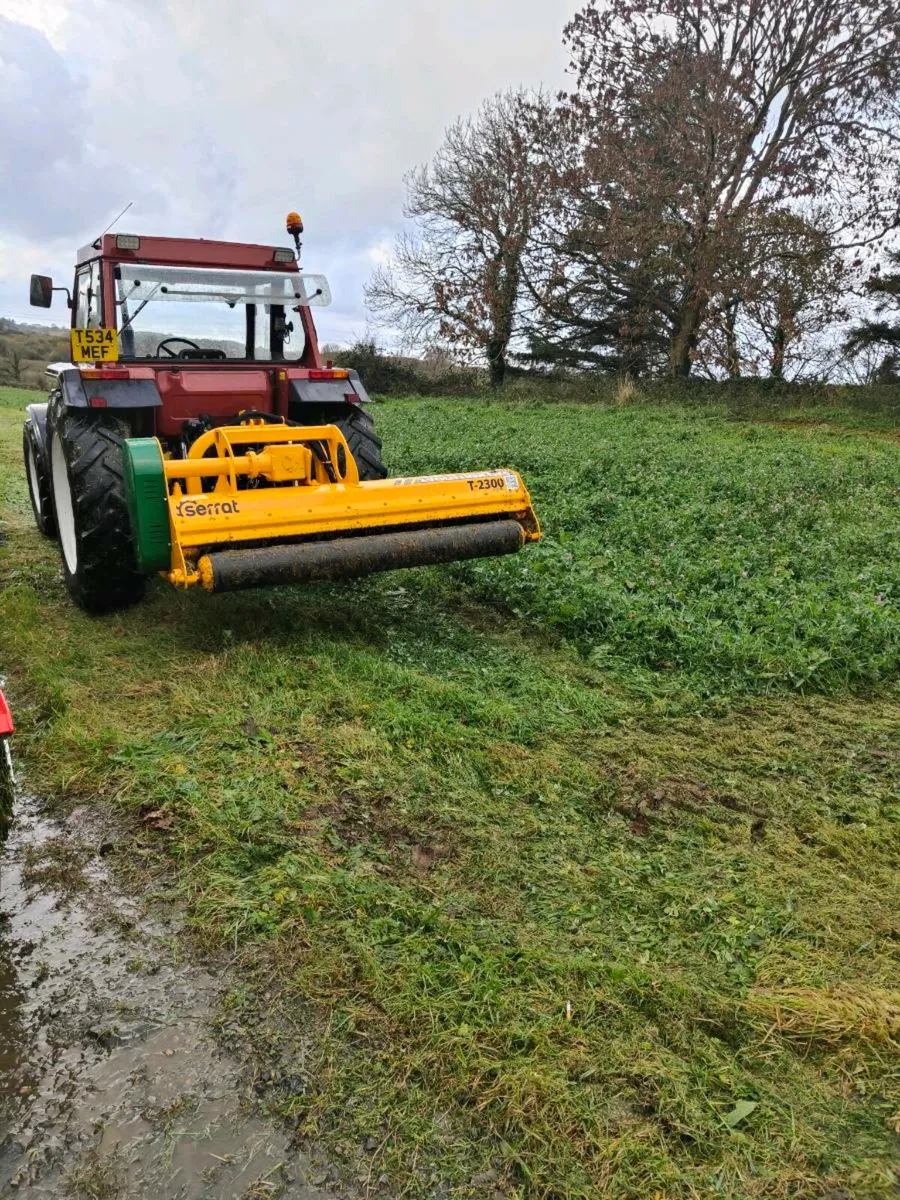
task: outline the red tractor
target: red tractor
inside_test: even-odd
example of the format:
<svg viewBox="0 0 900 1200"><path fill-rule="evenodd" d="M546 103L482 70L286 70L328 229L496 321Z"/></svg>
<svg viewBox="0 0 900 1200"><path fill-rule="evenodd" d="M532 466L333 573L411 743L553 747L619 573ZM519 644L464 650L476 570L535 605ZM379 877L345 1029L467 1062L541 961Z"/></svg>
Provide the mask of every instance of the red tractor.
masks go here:
<svg viewBox="0 0 900 1200"><path fill-rule="evenodd" d="M541 535L526 490L515 472L507 470L390 481L359 374L322 361L311 309L331 302L327 280L299 269L301 219L290 213L287 226L296 248L106 233L79 252L70 302L73 363L50 367L55 383L47 404L29 405L24 431L24 457L35 519L42 532L59 540L65 582L76 604L94 613L128 605L142 597L147 576L157 572L178 587L200 584L208 590L351 576L390 568L511 552ZM49 308L55 288L48 277L32 276L31 303Z"/></svg>

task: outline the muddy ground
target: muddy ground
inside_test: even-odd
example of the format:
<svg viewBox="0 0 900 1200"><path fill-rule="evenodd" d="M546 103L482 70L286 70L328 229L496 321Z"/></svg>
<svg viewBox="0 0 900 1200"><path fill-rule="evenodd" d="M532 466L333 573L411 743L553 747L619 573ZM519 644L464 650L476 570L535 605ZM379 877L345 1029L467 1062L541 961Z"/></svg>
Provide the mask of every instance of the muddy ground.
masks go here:
<svg viewBox="0 0 900 1200"><path fill-rule="evenodd" d="M108 865L118 836L97 813L83 807L54 820L34 798L19 796L12 831L0 857L0 1197L60 1197L151 1200L286 1197L296 1200L333 1200L341 1193L326 1185L336 1174L292 1143L289 1132L263 1115L242 1066L220 1047L211 1025L228 973L200 967L180 956L176 915L146 911L118 885Z"/></svg>

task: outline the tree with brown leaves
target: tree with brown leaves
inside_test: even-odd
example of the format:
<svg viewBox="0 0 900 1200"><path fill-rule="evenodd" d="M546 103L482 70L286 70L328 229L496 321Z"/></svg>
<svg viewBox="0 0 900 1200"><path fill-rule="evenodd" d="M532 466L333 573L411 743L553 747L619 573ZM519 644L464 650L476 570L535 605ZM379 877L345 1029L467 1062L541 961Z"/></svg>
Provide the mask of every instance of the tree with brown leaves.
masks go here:
<svg viewBox="0 0 900 1200"><path fill-rule="evenodd" d="M655 260L673 273L675 290L658 289L658 307L669 328L669 372L688 375L713 297L730 294L745 265L738 260L748 224L768 212L799 213L814 202L830 214L830 244L873 244L897 223L900 192L900 143L896 131L900 59L900 4L883 0L618 0L614 3L594 1L576 15L565 31L579 88L566 102L584 140L583 169L575 204L583 225L582 241L592 237L599 255L636 265ZM592 229L586 197L605 216Z"/></svg>

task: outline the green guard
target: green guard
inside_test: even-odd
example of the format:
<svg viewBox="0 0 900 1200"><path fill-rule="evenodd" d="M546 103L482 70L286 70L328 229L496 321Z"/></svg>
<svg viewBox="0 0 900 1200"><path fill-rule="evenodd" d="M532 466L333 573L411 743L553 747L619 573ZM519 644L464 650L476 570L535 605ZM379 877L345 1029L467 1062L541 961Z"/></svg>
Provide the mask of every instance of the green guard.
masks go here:
<svg viewBox="0 0 900 1200"><path fill-rule="evenodd" d="M139 571L145 575L171 569L171 550L166 480L160 443L154 438L125 439L123 446L123 461L125 486Z"/></svg>

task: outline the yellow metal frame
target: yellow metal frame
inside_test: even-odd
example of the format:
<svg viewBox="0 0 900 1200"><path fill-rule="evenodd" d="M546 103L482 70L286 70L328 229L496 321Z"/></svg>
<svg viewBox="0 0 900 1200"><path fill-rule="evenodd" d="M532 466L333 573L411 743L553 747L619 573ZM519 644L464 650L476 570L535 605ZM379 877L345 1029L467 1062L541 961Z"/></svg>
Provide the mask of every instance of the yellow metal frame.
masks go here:
<svg viewBox="0 0 900 1200"><path fill-rule="evenodd" d="M184 460L166 459L163 463L167 487L172 562L165 576L175 587L212 586L212 569L204 555L213 549L284 540L294 541L329 533L338 534L494 518L513 518L521 524L526 541L537 541L542 534L522 477L512 470L495 470L447 475L361 481L350 448L338 426L295 426L250 423L213 429L195 441ZM264 481L268 486L238 488L239 479Z"/></svg>

